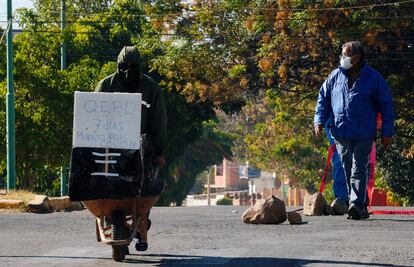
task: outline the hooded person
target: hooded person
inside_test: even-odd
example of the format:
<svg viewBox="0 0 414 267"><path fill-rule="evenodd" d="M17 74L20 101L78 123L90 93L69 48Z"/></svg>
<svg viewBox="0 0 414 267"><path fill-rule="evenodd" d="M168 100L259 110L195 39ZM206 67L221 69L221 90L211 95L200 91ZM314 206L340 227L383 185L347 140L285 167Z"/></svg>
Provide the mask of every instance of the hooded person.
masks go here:
<svg viewBox="0 0 414 267"><path fill-rule="evenodd" d="M159 85L151 78L142 72L142 60L138 49L133 46L125 46L118 55L116 72L101 80L97 85L95 92L113 92L136 93L141 93L143 106L141 116L141 133L149 135L156 154L156 163L162 168L165 164L165 160L163 154L166 142L166 130L167 120L165 103Z"/></svg>
<svg viewBox="0 0 414 267"><path fill-rule="evenodd" d="M167 120L165 104L161 90L157 83L147 75L142 72L142 60L139 52L137 48L133 46L125 46L120 52L117 59L117 71L103 79L96 86L95 92L111 92L134 93L142 93L141 126L141 134L147 135L155 157L154 162L160 169L165 165L164 152L166 141L166 124ZM147 234L151 221L147 218L140 225L137 235L138 241L135 248L140 251L144 251L148 248L147 238ZM160 191L156 194L152 195L143 195L143 201L149 206L148 210L155 204L158 199Z"/></svg>

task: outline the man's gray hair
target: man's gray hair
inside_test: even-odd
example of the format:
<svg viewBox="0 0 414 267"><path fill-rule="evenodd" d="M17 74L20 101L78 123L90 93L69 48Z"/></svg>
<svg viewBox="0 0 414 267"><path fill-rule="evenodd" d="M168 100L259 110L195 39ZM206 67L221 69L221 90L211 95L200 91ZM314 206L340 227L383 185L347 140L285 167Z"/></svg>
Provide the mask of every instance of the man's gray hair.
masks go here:
<svg viewBox="0 0 414 267"><path fill-rule="evenodd" d="M351 42L347 42L342 45L342 49L346 47L349 47L351 50L352 55L358 54L361 55L361 60L363 60L365 56L365 49L363 45L358 41L349 41Z"/></svg>

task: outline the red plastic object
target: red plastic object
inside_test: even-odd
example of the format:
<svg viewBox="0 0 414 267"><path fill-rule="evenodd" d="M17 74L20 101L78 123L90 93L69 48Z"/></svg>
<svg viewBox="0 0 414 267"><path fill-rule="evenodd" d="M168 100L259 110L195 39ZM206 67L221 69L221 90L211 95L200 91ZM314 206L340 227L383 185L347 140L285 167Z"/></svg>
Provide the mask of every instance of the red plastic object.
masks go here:
<svg viewBox="0 0 414 267"><path fill-rule="evenodd" d="M371 201L371 206L387 206L387 191L376 188L374 188Z"/></svg>

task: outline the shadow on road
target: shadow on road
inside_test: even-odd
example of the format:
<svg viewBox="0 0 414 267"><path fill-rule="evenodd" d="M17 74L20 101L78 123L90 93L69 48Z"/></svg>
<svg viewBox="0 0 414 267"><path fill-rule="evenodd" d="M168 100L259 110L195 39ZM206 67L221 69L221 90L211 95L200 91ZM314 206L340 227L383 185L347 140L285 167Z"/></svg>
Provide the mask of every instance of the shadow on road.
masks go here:
<svg viewBox="0 0 414 267"><path fill-rule="evenodd" d="M361 266L370 266L403 267L403 265L398 265L377 263L373 263L350 261L340 260L342 261L330 260L306 259L280 258L256 257L220 257L200 256L180 255L158 254L144 254L139 256L146 257L146 259L134 259L128 258L123 262L136 264L139 263L154 264L157 266L250 266L282 266L286 267L293 266L306 266L310 264L324 264L330 266L340 265ZM147 257L153 257L159 258L158 262L154 261L149 261ZM134 254L130 255L134 257Z"/></svg>
<svg viewBox="0 0 414 267"><path fill-rule="evenodd" d="M94 257L76 256L52 256L44 255L40 256L28 255L10 256L8 256L0 255L0 258L36 258L55 259L82 259L101 260L112 260L112 258L110 257Z"/></svg>
<svg viewBox="0 0 414 267"><path fill-rule="evenodd" d="M239 258L225 257L197 256L183 255L158 254L131 254L122 262L133 264L150 264L156 266L250 266L283 266L285 267L294 266L298 267L303 266L307 266L310 264L315 264L331 266L339 265L360 266L365 266L404 267L404 265L398 265L378 263L374 263L350 261L340 260L342 261L330 260L305 259L256 257L237 257ZM69 260L74 259L97 260L105 260L112 261L112 259L108 257L95 257L73 256L49 256L45 255L39 256L22 255L18 256L6 256L0 255L0 258L11 258L56 259ZM131 258L131 256L136 256L141 258Z"/></svg>

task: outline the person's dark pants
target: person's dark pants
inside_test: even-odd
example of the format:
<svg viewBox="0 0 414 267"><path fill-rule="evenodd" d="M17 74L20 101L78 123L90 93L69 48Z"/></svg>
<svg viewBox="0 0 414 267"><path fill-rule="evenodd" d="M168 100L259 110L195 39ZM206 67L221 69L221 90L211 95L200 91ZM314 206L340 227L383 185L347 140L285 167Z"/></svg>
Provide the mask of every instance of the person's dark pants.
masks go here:
<svg viewBox="0 0 414 267"><path fill-rule="evenodd" d="M347 203L349 202L349 195L347 187L347 181L341 162L339 155L337 150L336 149L332 157L332 170L333 184L332 186L335 198ZM330 130L326 125L325 127L325 131L327 135L330 145L334 144L334 140L330 132Z"/></svg>
<svg viewBox="0 0 414 267"><path fill-rule="evenodd" d="M373 140L350 140L339 138L335 138L337 150L340 156L342 165L345 172L345 176L347 180L347 184L349 197L349 206L353 204L361 210L365 210L367 203L367 188L369 167L368 167L370 154Z"/></svg>

